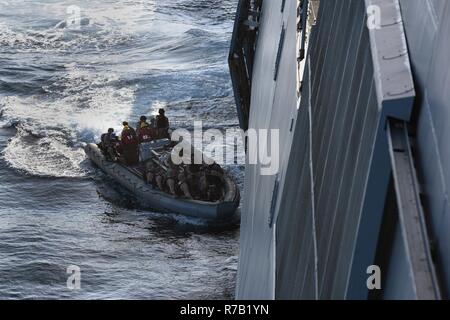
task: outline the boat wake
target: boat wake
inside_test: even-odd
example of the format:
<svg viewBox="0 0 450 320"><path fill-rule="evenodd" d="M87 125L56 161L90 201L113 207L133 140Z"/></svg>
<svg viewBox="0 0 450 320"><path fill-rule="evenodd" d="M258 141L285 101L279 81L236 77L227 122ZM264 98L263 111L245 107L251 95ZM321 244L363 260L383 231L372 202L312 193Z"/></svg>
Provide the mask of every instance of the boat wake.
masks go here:
<svg viewBox="0 0 450 320"><path fill-rule="evenodd" d="M103 76L69 65L66 68L67 75L44 87L51 99L46 96L37 96L25 97L21 95L3 97L0 101L1 110L0 127L15 127L18 131L3 151L2 156L9 166L30 175L60 177L82 177L86 175L87 171L82 164L85 159L81 141L96 141L105 127L114 126L119 127L121 120L129 116L134 99L134 88L116 88L115 83L117 79L114 75Z"/></svg>
<svg viewBox="0 0 450 320"><path fill-rule="evenodd" d="M7 58L12 52L16 58L0 60L0 127L13 127L18 130L0 155L10 167L28 175L58 177L86 177L90 168L84 165L83 143L95 142L109 126L119 131L123 120L133 121L139 114L155 113L160 107L166 108L172 125L178 127L192 127L192 119L200 119L218 126L233 127L237 126L236 114L228 112L233 103L230 87L222 81L228 72L225 64L228 40L221 24L215 25L207 2L186 1L175 6L167 4L168 8L190 15L200 13L203 18L186 23L187 17L167 16L166 5L143 1L136 1L128 6L109 7L106 13L103 5L89 7L88 11L80 1L82 31L70 29L64 19L68 3L48 3L43 7L33 3L13 3L17 10L26 14L32 11L39 16L40 25L31 28L17 26L6 19L0 23L0 45ZM233 15L235 5L218 1L217 5L223 6L221 14ZM242 167L230 166L237 175L241 175ZM153 23L156 15L157 19L163 19L166 24Z"/></svg>

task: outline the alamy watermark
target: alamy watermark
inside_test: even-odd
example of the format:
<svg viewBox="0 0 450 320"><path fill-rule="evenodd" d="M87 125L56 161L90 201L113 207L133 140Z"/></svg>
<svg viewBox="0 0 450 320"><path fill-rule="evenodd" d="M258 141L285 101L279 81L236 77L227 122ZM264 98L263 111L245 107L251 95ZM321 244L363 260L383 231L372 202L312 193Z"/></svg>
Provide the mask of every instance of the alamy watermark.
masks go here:
<svg viewBox="0 0 450 320"><path fill-rule="evenodd" d="M220 165L245 164L256 165L260 165L260 175L274 175L278 173L280 162L280 138L279 129L249 129L245 132L239 129L228 129L224 132L217 129L210 129L203 131L202 121L195 121L193 133L185 129L178 129L172 132L172 141L178 142L172 151L171 156L172 162L177 165L182 164L211 164L215 162ZM237 156L246 153L246 158Z"/></svg>
<svg viewBox="0 0 450 320"><path fill-rule="evenodd" d="M380 6L376 5L371 5L369 6L368 6L366 11L367 15L367 26L369 30L376 30L381 29L381 10Z"/></svg>
<svg viewBox="0 0 450 320"><path fill-rule="evenodd" d="M70 290L77 290L81 288L81 269L79 266L75 265L69 265L66 270L66 273L70 275L69 276L66 282L67 288Z"/></svg>
<svg viewBox="0 0 450 320"><path fill-rule="evenodd" d="M380 290L381 288L381 270L379 266L375 265L370 265L367 269L366 271L368 275L370 275L367 280L366 283L368 290Z"/></svg>
<svg viewBox="0 0 450 320"><path fill-rule="evenodd" d="M67 15L66 22L66 27L69 29L81 30L81 9L80 7L75 5L70 5L72 6L67 7L66 11Z"/></svg>

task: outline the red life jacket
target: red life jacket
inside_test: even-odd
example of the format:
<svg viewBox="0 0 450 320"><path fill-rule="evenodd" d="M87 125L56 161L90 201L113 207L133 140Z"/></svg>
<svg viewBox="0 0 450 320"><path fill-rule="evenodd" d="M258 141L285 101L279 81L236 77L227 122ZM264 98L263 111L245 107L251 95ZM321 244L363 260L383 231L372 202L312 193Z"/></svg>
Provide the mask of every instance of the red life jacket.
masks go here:
<svg viewBox="0 0 450 320"><path fill-rule="evenodd" d="M140 128L139 133L139 137L138 137L140 142L147 142L151 141L153 137L153 133L150 127L147 126L145 127Z"/></svg>
<svg viewBox="0 0 450 320"><path fill-rule="evenodd" d="M121 135L121 141L123 145L136 144L138 143L135 131L132 129L128 127L129 128L124 128Z"/></svg>

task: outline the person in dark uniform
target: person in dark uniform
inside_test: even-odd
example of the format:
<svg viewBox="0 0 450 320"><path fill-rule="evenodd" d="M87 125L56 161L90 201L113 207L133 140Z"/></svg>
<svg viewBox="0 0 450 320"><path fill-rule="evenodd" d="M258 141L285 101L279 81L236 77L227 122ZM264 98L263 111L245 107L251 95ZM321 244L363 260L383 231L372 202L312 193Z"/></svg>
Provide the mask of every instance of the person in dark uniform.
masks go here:
<svg viewBox="0 0 450 320"><path fill-rule="evenodd" d="M170 160L169 165L166 174L166 184L169 189L169 191L172 195L176 196L176 188L175 188L177 176L177 168Z"/></svg>
<svg viewBox="0 0 450 320"><path fill-rule="evenodd" d="M153 161L151 158L146 164L146 183L154 185L156 182L157 166Z"/></svg>
<svg viewBox="0 0 450 320"><path fill-rule="evenodd" d="M159 190L164 191L165 174L162 169L158 168L156 171L155 175L155 179L156 185L157 186Z"/></svg>
<svg viewBox="0 0 450 320"><path fill-rule="evenodd" d="M202 200L207 200L208 198L209 183L206 172L203 170L199 172L198 186L199 185L200 196Z"/></svg>
<svg viewBox="0 0 450 320"><path fill-rule="evenodd" d="M214 202L219 200L221 196L220 197L220 192L216 184L210 184L207 193L207 197L208 201Z"/></svg>
<svg viewBox="0 0 450 320"><path fill-rule="evenodd" d="M121 141L123 156L126 165L132 166L139 162L138 153L138 139L136 133L134 129L127 124L129 123L125 121L123 124L123 129L121 135Z"/></svg>
<svg viewBox="0 0 450 320"><path fill-rule="evenodd" d="M157 139L158 134L156 126L156 118L154 117L153 116L150 120L150 128L152 135L153 139Z"/></svg>
<svg viewBox="0 0 450 320"><path fill-rule="evenodd" d="M170 126L168 118L165 116L165 112L164 109L159 109L159 113L156 117L156 127L158 134L158 138L162 139L163 138L170 138L169 131Z"/></svg>
<svg viewBox="0 0 450 320"><path fill-rule="evenodd" d="M189 164L184 167L184 172L189 189L190 194L191 194L194 199L201 199L201 193L199 189L199 185L198 181L201 174L199 171L199 165L193 164Z"/></svg>
<svg viewBox="0 0 450 320"><path fill-rule="evenodd" d="M190 191L187 175L187 173L183 167L181 166L179 166L178 171L178 185L184 196L188 199L193 199L193 198Z"/></svg>
<svg viewBox="0 0 450 320"><path fill-rule="evenodd" d="M107 159L108 160L113 161L117 161L117 153L115 149L116 144L118 140L113 128L109 128L107 133L102 134L101 139L101 148Z"/></svg>
<svg viewBox="0 0 450 320"><path fill-rule="evenodd" d="M221 191L223 188L223 178L224 172L222 168L215 162L210 165L203 165L201 169L199 180L199 187L201 196L203 200L210 201L218 201L221 197Z"/></svg>
<svg viewBox="0 0 450 320"><path fill-rule="evenodd" d="M207 166L207 169L209 173L220 177L224 175L224 171L220 165L215 162L211 163L213 164Z"/></svg>

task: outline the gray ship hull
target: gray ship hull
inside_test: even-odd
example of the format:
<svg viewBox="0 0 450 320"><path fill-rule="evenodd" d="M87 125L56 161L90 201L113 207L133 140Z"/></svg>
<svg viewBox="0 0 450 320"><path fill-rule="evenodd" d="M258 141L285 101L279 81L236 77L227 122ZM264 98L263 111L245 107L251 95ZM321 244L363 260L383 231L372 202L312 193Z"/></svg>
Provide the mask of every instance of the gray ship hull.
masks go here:
<svg viewBox="0 0 450 320"><path fill-rule="evenodd" d="M240 251L236 295L240 299L436 299L448 297L450 273L450 207L447 200L450 168L449 137L450 103L449 92L450 2L435 0L322 0L318 12L308 4L316 6L319 1L240 1L230 56L230 69L242 128L280 129L280 170L276 176L260 176L260 166L247 164L241 225ZM374 266L381 272L381 285L374 288L367 284ZM306 37L308 46L306 57L301 59ZM307 19L313 21L311 29L304 27ZM251 74L242 72L243 65ZM250 25L250 36L245 32Z"/></svg>
<svg viewBox="0 0 450 320"><path fill-rule="evenodd" d="M88 144L85 148L85 152L91 161L93 162L107 174L135 195L141 206L147 208L157 210L161 212L176 213L196 218L225 222L230 222L239 204L240 198L239 190L235 184L229 177L225 176L225 186L226 194L222 202L208 202L184 199L175 197L160 191L145 183L144 180L129 168L119 163L108 161L100 150L96 144Z"/></svg>

